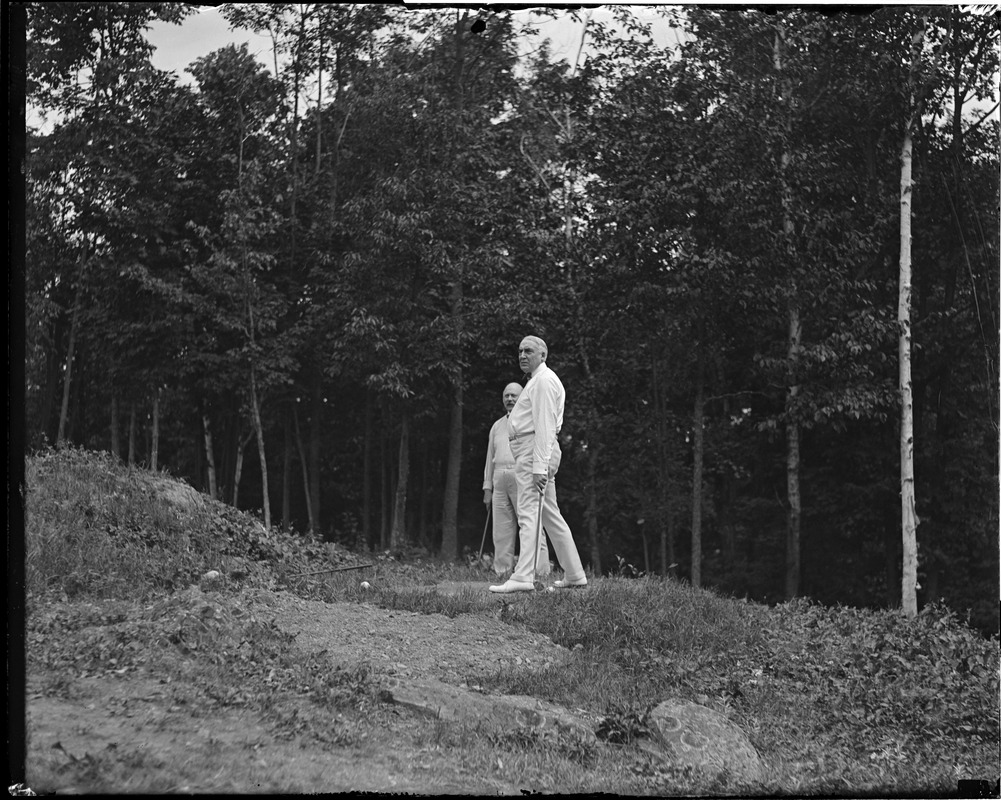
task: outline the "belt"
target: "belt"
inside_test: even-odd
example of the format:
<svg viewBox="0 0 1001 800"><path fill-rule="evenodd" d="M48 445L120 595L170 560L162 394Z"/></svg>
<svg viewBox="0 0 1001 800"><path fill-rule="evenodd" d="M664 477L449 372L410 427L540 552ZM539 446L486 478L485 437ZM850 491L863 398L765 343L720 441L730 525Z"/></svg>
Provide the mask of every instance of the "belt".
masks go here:
<svg viewBox="0 0 1001 800"><path fill-rule="evenodd" d="M507 462L500 464L494 464L494 471L511 470L515 468L514 462Z"/></svg>
<svg viewBox="0 0 1001 800"><path fill-rule="evenodd" d="M517 433L513 435L509 436L509 441L513 441L527 436L534 435L534 431L529 431L527 432ZM561 430L557 430L555 435L559 436Z"/></svg>

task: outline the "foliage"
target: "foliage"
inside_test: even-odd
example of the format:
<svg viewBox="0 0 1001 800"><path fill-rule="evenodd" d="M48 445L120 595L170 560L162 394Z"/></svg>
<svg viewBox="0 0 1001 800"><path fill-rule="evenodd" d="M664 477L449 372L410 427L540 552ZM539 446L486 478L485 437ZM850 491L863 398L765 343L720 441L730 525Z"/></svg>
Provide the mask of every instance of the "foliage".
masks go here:
<svg viewBox="0 0 1001 800"><path fill-rule="evenodd" d="M655 704L671 696L707 705L741 726L770 767L767 794L860 794L899 789L933 794L954 791L957 776L992 777L1000 735L997 684L1001 661L997 639L985 640L943 606L928 607L913 621L896 612L822 606L802 599L770 608L656 577L593 577L587 589L555 594L537 592L501 606L500 620L549 636L569 649L563 662L544 670L509 665L493 675L468 676L486 690L527 695L600 713L597 743L546 730L489 736L443 726L433 735L436 751L486 770L514 766L542 786L601 787L611 781L639 792L730 791L718 776L668 768L651 761L635 747L647 735L646 715ZM201 715L228 708L254 711L279 735L331 749L355 746L382 724L377 676L366 666L332 665L323 652L302 652L268 614L270 591L279 587L328 602L364 602L426 614L497 615L497 598L482 591L449 599L433 587L442 580L484 580L476 568L426 558L383 555L373 563L372 592L359 591L357 578L302 581L290 573L353 557L290 532L265 532L259 522L222 504L206 502L198 515L180 513L192 499L182 482L68 448L28 460L27 573L38 577L69 530L90 530L90 543L106 539L103 576L79 586L73 598L29 578L26 641L29 667L42 677L42 694L75 698L86 676L127 680L141 673L160 676L171 703ZM191 566L218 566L224 555L240 554L219 580L190 576L171 589L158 578L179 561L173 548L187 550ZM96 755L74 769L113 769ZM144 570L137 571L129 552L144 545ZM43 548L39 526L55 528L56 534ZM112 509L120 513L118 529L108 525ZM73 549L76 559L90 563L86 552ZM138 586L123 592L126 577Z"/></svg>
<svg viewBox="0 0 1001 800"><path fill-rule="evenodd" d="M896 605L899 568L894 324L898 159L910 38L917 14L928 16L926 115L916 137L914 375L922 605L943 602L988 635L997 631L998 427L997 167L996 28L973 8L878 8L869 13L718 8L501 11L314 4L225 5L232 25L273 35L267 66L246 48L224 47L189 66L194 86L152 69L147 29L154 21L179 22L193 10L184 4L90 3L29 5L28 99L51 124L30 133L26 171L26 428L32 448L63 436L76 446L109 450L128 419L130 459L149 462L154 444L151 405L157 399L159 460L198 489L207 485L210 454L228 497L234 497L252 405L260 411L263 458L247 464L241 508L278 505L291 526L314 525L322 538L386 547L405 418L414 483L396 547L416 545L452 558L480 544L483 438L499 412L495 392L518 375L512 350L527 331L542 334L568 393L560 498L586 562L598 573L613 572L616 556L657 574L692 575L692 497L702 497L702 582L723 591L771 603L782 595L786 517L785 425L794 421L801 431L802 593L825 603L884 609ZM550 17L585 24L581 62L567 63L531 29ZM693 486L694 404L703 389L703 486ZM80 584L98 586L102 543L94 540L92 564L74 564ZM792 306L801 313L803 346L790 358L787 326ZM648 37L650 15L676 27ZM178 554L177 569L195 575L199 565ZM774 60L778 32L785 48L781 71ZM74 572L52 563L47 579ZM145 542L130 543L137 565Z"/></svg>
<svg viewBox="0 0 1001 800"><path fill-rule="evenodd" d="M235 582L261 586L274 581L276 575L304 572L314 565L342 564L353 559L336 547L307 536L280 534L225 504L201 496L185 484L123 464L104 454L64 448L46 451L28 459L26 471L26 518L27 586L32 595L144 600L157 597L195 582L209 569L235 574Z"/></svg>

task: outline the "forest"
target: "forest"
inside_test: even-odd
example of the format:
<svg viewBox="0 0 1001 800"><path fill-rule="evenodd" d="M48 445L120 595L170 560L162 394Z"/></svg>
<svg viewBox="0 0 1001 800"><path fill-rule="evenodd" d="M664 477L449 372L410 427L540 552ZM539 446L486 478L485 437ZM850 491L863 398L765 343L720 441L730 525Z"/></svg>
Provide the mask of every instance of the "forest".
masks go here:
<svg viewBox="0 0 1001 800"><path fill-rule="evenodd" d="M487 522L481 487L488 430L503 413L501 389L520 378L516 347L526 334L543 336L567 393L559 497L587 568L597 574L658 573L766 604L804 596L821 603L885 608L906 605L908 555L918 604L945 603L986 634L998 632L999 522L999 219L998 28L995 16L974 6L800 7L619 6L520 10L311 3L225 4L220 10L233 28L267 34L274 46L265 63L243 46L224 46L187 66L188 80L153 67L148 33L153 23L180 23L197 8L183 3L26 3L24 91L29 114L24 143L24 439L29 453L59 446L110 452L128 463L165 471L274 525L367 551L424 552L449 561L477 554ZM572 16L582 34L576 51L558 58L539 24ZM667 40L650 32L651 13L671 25Z"/></svg>

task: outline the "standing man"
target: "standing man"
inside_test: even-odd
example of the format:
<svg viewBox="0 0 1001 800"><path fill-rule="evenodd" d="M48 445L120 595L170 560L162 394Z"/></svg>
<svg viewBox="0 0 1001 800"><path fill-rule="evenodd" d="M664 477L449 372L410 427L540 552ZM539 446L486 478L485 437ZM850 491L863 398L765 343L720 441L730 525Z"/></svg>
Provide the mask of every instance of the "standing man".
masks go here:
<svg viewBox="0 0 1001 800"><path fill-rule="evenodd" d="M536 556L542 535L537 536L539 513L564 573L564 578L553 583L555 589L586 586L587 579L571 532L558 507L553 477L559 464L560 454L557 436L563 424L565 389L555 373L545 363L549 350L543 340L535 336L526 336L519 345L519 363L523 371L531 376L507 418L508 434L515 459L515 474L518 490L518 511L520 555L513 574L504 584L490 586L490 591L505 593L534 590Z"/></svg>
<svg viewBox="0 0 1001 800"><path fill-rule="evenodd" d="M506 578L513 569L517 529L517 487L514 470L515 460L511 450L508 433L507 417L522 392L522 386L517 383L510 383L503 389L502 400L506 413L493 424L489 436L483 483L484 503L493 515L492 533L494 549L493 569L499 577ZM540 553L539 575L549 574L549 561L548 548L543 537Z"/></svg>

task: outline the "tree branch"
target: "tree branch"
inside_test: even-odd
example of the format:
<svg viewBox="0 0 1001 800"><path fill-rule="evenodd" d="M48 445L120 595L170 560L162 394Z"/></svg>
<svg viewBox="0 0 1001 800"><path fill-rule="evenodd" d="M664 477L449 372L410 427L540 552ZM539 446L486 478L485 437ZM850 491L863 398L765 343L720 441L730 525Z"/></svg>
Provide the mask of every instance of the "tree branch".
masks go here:
<svg viewBox="0 0 1001 800"><path fill-rule="evenodd" d="M525 135L523 134L520 140L519 147L521 153L530 164L545 187L547 191L552 191L550 185L545 176L525 150L524 145Z"/></svg>
<svg viewBox="0 0 1001 800"><path fill-rule="evenodd" d="M973 125L964 131L964 135L968 135L972 133L997 110L1000 104L996 102L992 108L988 111Z"/></svg>

